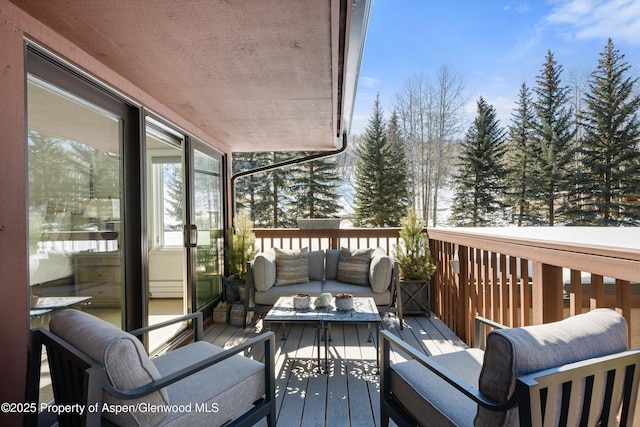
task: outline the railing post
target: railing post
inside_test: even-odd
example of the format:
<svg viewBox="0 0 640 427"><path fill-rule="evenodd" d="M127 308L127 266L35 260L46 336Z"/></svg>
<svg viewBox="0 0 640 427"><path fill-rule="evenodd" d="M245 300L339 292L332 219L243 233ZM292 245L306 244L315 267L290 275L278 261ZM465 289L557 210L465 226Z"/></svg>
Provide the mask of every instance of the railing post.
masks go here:
<svg viewBox="0 0 640 427"><path fill-rule="evenodd" d="M457 332L464 341L470 344L472 334L471 333L472 330L471 319L475 318L475 313L471 313L470 296L469 284L468 280L469 274L468 270L469 266L468 249L466 246L459 246L458 250L459 266L459 273L457 276L457 292L459 300L459 306L457 323L460 325Z"/></svg>
<svg viewBox="0 0 640 427"><path fill-rule="evenodd" d="M532 298L533 324L541 324L563 319L563 300L562 277L562 268L555 266L538 262L532 262Z"/></svg>

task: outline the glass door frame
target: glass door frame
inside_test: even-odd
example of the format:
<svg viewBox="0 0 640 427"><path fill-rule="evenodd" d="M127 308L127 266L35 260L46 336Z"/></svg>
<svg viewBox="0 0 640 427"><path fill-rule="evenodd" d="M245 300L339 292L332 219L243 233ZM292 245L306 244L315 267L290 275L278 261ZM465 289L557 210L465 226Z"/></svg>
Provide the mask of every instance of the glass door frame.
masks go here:
<svg viewBox="0 0 640 427"><path fill-rule="evenodd" d="M225 203L226 197L226 191L225 158L224 154L196 138L187 135L185 156L186 164L186 208L185 241L187 248L187 280L188 284L187 305L192 312L201 311L207 316L212 313L214 305L224 297L224 284L221 280L222 289L219 297L210 300L201 307L197 308L197 274L196 270L197 262L196 256L197 250L197 237L196 216L194 211L195 183L195 151L197 150L218 160L220 165L220 199L221 209L219 223L221 232L224 232L227 207ZM224 265L222 265L219 273L222 281ZM221 248L224 260L224 243ZM220 236L220 240L224 242L224 236Z"/></svg>
<svg viewBox="0 0 640 427"><path fill-rule="evenodd" d="M122 328L128 330L136 329L144 325L146 321L143 305L143 286L137 286L133 284L143 284L147 282L145 271L142 267L141 256L146 250L146 243L137 236L143 235L143 221L146 216L141 196L144 192L141 178L143 170L142 161L141 130L142 116L141 108L128 100L109 90L68 64L53 58L50 52L44 51L34 44L25 43L25 52L26 72L121 117L124 122L121 151L122 159L121 191L122 233L121 243L124 253L122 269L123 291L123 303L121 308Z"/></svg>

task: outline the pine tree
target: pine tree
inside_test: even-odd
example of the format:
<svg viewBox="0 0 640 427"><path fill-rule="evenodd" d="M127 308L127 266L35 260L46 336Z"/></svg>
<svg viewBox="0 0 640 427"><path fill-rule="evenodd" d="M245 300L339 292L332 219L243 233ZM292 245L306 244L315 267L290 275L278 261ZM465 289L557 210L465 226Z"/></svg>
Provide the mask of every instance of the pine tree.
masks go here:
<svg viewBox="0 0 640 427"><path fill-rule="evenodd" d="M537 86L533 89L538 98L533 102L536 117L532 125L534 144L531 151L533 163L531 178L532 192L535 198L534 202L542 208L541 217L542 221L552 226L561 218L562 210L556 211L556 204L566 202L566 197L571 190L572 175L571 160L574 154L572 139L575 133L573 125L573 112L568 103L569 99L569 89L565 86L561 86L561 78L562 68L554 59L553 52L549 50L541 74L536 78Z"/></svg>
<svg viewBox="0 0 640 427"><path fill-rule="evenodd" d="M461 144L462 150L460 155L457 174L454 178L455 193L452 208L452 214L450 219L456 226L485 226L497 224L503 207L500 198L504 191L503 183L505 172L503 164L506 147L505 139L506 131L500 127L495 110L481 96L477 103L477 114L472 125L467 132L464 140Z"/></svg>
<svg viewBox="0 0 640 427"><path fill-rule="evenodd" d="M640 225L640 208L626 202L628 195L640 195L640 152L637 147L640 140L640 125L637 115L640 104L640 98L634 88L639 79L627 76L631 67L609 39L604 51L600 55L597 68L591 75L589 82L589 92L584 95L586 108L582 116L585 133L581 152L584 175L582 194L589 194L591 208L587 212L591 214L592 224L601 226L614 225Z"/></svg>
<svg viewBox="0 0 640 427"><path fill-rule="evenodd" d="M385 219L380 208L385 201L382 196L384 183L382 172L384 168L384 161L383 148L386 144L386 132L384 119L378 94L374 103L373 113L369 120L360 144L357 148L359 158L356 165L354 205L355 209L354 223L358 226L380 227L385 225Z"/></svg>
<svg viewBox="0 0 640 427"><path fill-rule="evenodd" d="M251 213L251 220L259 227L270 226L272 217L271 214L271 176L266 172L243 177L235 181L235 192L236 212L245 209ZM250 153L234 153L233 158L233 167L234 173L241 171L248 170L267 165L272 161L272 154L265 152L252 152Z"/></svg>
<svg viewBox="0 0 640 427"><path fill-rule="evenodd" d="M358 226L381 227L399 223L400 218L404 213L406 197L406 179L399 183L398 168L406 166L404 160L398 162L397 144L389 144L386 125L380 105L379 94L375 100L373 112L357 150L359 158L356 166L354 202L355 206L354 223ZM399 208L401 213L397 213Z"/></svg>
<svg viewBox="0 0 640 427"><path fill-rule="evenodd" d="M392 114L387 127L387 144L384 150L384 157L387 166L384 171L387 190L386 192L387 202L381 207L386 210L387 226L399 226L402 219L406 213L406 208L408 204L407 175L404 142L400 130L398 114L394 111Z"/></svg>
<svg viewBox="0 0 640 427"><path fill-rule="evenodd" d="M514 208L513 222L519 226L535 224L535 220L530 216L528 207L531 199L530 177L531 171L531 147L532 143L531 124L534 118L530 89L523 83L520 90L516 109L512 116L511 124L508 128L509 141L507 179L509 187L508 193L509 205Z"/></svg>
<svg viewBox="0 0 640 427"><path fill-rule="evenodd" d="M296 217L309 218L326 218L335 217L340 210L340 206L337 202L339 197L337 190L339 185L338 166L337 161L335 157L329 157L305 163L296 167L293 173L293 180L288 188L294 195L292 204Z"/></svg>

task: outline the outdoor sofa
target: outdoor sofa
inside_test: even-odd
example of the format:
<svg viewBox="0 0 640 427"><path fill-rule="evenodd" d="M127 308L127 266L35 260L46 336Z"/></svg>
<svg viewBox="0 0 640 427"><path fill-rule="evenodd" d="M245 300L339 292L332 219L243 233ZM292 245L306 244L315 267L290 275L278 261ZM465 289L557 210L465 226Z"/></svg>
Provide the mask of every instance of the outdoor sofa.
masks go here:
<svg viewBox="0 0 640 427"><path fill-rule="evenodd" d="M346 248L309 251L305 248L298 250L284 250L277 248L271 248L259 254L249 263L246 281L245 313L252 311L259 312L268 310L280 297L298 294L308 294L312 297L317 297L323 293L329 293L333 296L342 293L351 294L355 297L372 297L376 305L382 310L394 311L398 276L397 262L381 248L371 249L352 249Z"/></svg>

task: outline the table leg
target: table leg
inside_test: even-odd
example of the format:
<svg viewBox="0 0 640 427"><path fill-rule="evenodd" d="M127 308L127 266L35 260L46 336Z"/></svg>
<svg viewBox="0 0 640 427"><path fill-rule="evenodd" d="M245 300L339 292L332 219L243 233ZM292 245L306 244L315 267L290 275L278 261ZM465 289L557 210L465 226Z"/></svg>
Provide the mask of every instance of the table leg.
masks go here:
<svg viewBox="0 0 640 427"><path fill-rule="evenodd" d="M321 321L316 324L316 332L317 338L316 336L317 344L317 368L319 373L322 373L321 360L321 344L320 344L322 337L322 330L323 326Z"/></svg>
<svg viewBox="0 0 640 427"><path fill-rule="evenodd" d="M330 326L330 324L326 324L324 328L324 336L325 356L325 371L328 372L328 343L327 330Z"/></svg>
<svg viewBox="0 0 640 427"><path fill-rule="evenodd" d="M379 348L379 331L382 329L380 321L376 324L376 331L374 339L375 346L376 352L376 373L379 374L380 372Z"/></svg>

